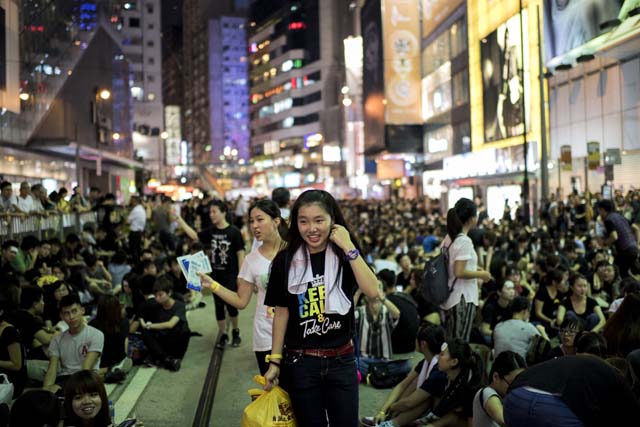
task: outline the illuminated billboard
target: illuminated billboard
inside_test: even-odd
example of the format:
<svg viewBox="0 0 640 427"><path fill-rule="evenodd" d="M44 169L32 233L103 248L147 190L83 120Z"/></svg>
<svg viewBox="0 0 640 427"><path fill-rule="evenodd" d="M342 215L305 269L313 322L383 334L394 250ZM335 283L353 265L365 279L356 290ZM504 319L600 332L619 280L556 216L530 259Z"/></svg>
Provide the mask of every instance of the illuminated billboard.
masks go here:
<svg viewBox="0 0 640 427"><path fill-rule="evenodd" d="M616 19L623 19L628 15L629 11L640 6L640 0L550 0L544 2L544 25L545 53L546 61L549 61L583 45L602 34L611 30L612 26L605 24L615 22Z"/></svg>
<svg viewBox="0 0 640 427"><path fill-rule="evenodd" d="M490 148L504 148L523 144L524 117L526 117L527 140L531 143L540 141L541 137L539 70L538 54L539 50L538 23L537 11L544 0L523 0L523 29L524 37L521 45L520 30L519 2L511 0L467 0L469 52L469 82L471 117L471 137L472 151ZM526 114L522 114L522 98L524 101ZM524 67L524 74L520 75L519 70Z"/></svg>
<svg viewBox="0 0 640 427"><path fill-rule="evenodd" d="M431 34L437 27L441 23L458 7L462 4L464 0L422 0L422 37L424 38Z"/></svg>
<svg viewBox="0 0 640 427"><path fill-rule="evenodd" d="M420 27L418 10L419 4L416 0L382 0L382 11L384 42L384 76L386 105L385 112L385 124L399 125L422 124L421 105L421 78Z"/></svg>
<svg viewBox="0 0 640 427"><path fill-rule="evenodd" d="M485 142L492 142L524 134L525 127L524 123L525 113L523 109L528 103L523 101L526 92L530 94L528 74L528 51L527 27L521 32L520 25L520 15L512 17L480 41L480 50L483 96L484 130ZM526 11L523 11L523 20L526 26L527 20ZM524 39L524 57L521 41L521 33Z"/></svg>
<svg viewBox="0 0 640 427"><path fill-rule="evenodd" d="M364 116L364 128L365 140L364 149L365 153L375 153L381 151L385 148L384 135L384 81L381 12L381 5L380 0L368 0L364 6L361 14L363 46L363 79L362 83Z"/></svg>

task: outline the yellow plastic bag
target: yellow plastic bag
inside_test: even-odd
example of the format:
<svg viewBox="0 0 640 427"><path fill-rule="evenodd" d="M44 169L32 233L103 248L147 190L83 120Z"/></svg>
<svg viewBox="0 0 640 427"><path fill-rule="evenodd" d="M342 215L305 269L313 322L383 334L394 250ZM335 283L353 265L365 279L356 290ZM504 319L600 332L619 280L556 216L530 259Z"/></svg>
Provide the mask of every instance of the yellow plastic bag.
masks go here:
<svg viewBox="0 0 640 427"><path fill-rule="evenodd" d="M241 427L296 427L296 425L290 399L288 393L280 387L276 386L272 390L267 391L256 389L249 389L249 395L253 398L258 397L245 408L242 419ZM264 377L258 375L254 377L254 381L263 386L267 383Z"/></svg>

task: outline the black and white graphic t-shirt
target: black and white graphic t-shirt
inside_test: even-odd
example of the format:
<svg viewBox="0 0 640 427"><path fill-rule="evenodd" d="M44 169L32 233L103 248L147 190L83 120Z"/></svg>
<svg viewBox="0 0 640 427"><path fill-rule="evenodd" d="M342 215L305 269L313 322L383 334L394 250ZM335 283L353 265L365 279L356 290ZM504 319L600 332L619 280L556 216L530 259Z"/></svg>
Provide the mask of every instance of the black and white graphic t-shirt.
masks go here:
<svg viewBox="0 0 640 427"><path fill-rule="evenodd" d="M244 249L243 239L241 233L235 226L230 225L223 229L219 229L214 226L206 229L202 231L198 234L200 242L204 245L209 255L212 269L211 277L215 280L226 286L234 286L239 270L237 252Z"/></svg>
<svg viewBox="0 0 640 427"><path fill-rule="evenodd" d="M288 274L285 270L285 251L279 253L273 261L265 301L265 305L273 307L277 306L289 308L289 316L285 340L285 347L294 349L335 348L345 345L353 337L354 317L353 297L357 284L354 274L348 262L343 263L342 289L344 293L351 302L351 308L346 315L332 314L325 314L325 293L328 288L325 283L324 271L325 261L325 251L310 255L311 267L314 278L312 282L300 285L307 289L299 294L291 294L288 289Z"/></svg>

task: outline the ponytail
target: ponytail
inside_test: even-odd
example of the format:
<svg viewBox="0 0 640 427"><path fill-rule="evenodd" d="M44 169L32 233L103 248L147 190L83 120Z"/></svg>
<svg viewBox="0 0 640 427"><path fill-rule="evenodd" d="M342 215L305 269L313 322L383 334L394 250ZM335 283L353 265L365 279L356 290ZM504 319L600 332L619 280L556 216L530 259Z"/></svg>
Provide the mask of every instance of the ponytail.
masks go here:
<svg viewBox="0 0 640 427"><path fill-rule="evenodd" d="M461 198L456 202L455 206L448 211L447 216L447 233L452 241L462 232L464 224L468 222L471 218L475 218L477 214L477 207L475 203L469 199L465 198Z"/></svg>
<svg viewBox="0 0 640 427"><path fill-rule="evenodd" d="M456 236L462 232L463 225L458 216L455 207L448 210L447 217L447 233L452 241L456 238Z"/></svg>
<svg viewBox="0 0 640 427"><path fill-rule="evenodd" d="M287 241L288 231L289 233L289 228L286 221L280 216L279 215L280 222L278 226L278 232L282 240L285 242Z"/></svg>

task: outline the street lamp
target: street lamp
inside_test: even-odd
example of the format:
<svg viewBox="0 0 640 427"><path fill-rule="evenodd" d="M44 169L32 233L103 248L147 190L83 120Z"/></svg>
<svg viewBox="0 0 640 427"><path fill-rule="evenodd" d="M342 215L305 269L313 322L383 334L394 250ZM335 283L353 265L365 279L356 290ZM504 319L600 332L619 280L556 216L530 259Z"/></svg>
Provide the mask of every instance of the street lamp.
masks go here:
<svg viewBox="0 0 640 427"><path fill-rule="evenodd" d="M160 134L161 139L166 140L164 139L168 139L169 135L167 131L162 131Z"/></svg>
<svg viewBox="0 0 640 427"><path fill-rule="evenodd" d="M102 89L99 93L99 97L103 100L109 100L111 96L111 92L107 89Z"/></svg>

